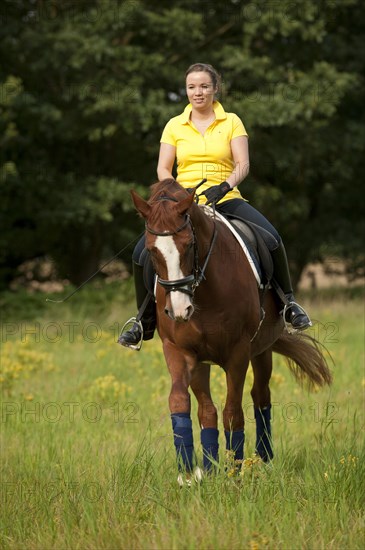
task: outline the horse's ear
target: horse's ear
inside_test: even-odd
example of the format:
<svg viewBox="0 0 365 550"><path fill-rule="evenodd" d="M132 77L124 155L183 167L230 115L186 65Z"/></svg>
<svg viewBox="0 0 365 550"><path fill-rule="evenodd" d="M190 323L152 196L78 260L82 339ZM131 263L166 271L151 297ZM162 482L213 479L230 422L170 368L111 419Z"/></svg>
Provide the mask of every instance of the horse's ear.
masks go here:
<svg viewBox="0 0 365 550"><path fill-rule="evenodd" d="M133 190L130 191L134 205L138 212L146 219L147 219L150 213L151 207L144 199Z"/></svg>
<svg viewBox="0 0 365 550"><path fill-rule="evenodd" d="M177 213L180 214L184 214L191 206L194 200L195 192L193 191L185 198L177 203L175 207Z"/></svg>

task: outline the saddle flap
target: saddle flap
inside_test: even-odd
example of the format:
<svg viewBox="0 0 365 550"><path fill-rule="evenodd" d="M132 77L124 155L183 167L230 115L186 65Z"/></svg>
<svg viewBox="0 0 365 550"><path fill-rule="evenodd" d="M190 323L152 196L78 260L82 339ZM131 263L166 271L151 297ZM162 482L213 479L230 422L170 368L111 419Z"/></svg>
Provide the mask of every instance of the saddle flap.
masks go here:
<svg viewBox="0 0 365 550"><path fill-rule="evenodd" d="M276 248L278 244L276 240L269 232L253 223L231 215L224 215L217 211L213 212L212 208L202 205L201 207L208 216L215 217L224 223L231 231L239 243L249 261L259 286L264 286L272 280L273 274L273 263L270 251Z"/></svg>
<svg viewBox="0 0 365 550"><path fill-rule="evenodd" d="M269 232L253 223L244 221L238 218L230 218L229 221L237 230L255 257L261 269L261 273L268 283L271 281L273 276L273 262L270 251L276 248L278 244L275 238Z"/></svg>

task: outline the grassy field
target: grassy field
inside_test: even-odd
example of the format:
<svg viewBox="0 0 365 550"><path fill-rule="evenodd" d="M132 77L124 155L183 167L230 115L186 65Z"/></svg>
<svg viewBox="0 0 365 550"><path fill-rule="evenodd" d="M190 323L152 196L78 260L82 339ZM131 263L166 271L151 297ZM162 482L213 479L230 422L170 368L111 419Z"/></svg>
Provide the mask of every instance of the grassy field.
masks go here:
<svg viewBox="0 0 365 550"><path fill-rule="evenodd" d="M364 406L364 312L362 291L336 296L329 293L305 298L311 314L318 322L311 331L332 353L334 382L332 387L310 394L298 387L280 357L276 358L272 381L274 461L269 467L253 459L255 429L250 391L252 373L248 373L243 401L246 418L245 462L240 477L229 476L225 467L224 444L221 436L221 467L218 474L188 488L178 488L174 449L167 399L170 388L169 379L158 339L146 343L138 354L115 344L121 321L133 313L129 283L121 289L114 286L85 289L64 305L46 304L44 295L6 294L2 301L2 408L1 431L2 464L1 469L1 547L8 549L138 549L277 549L355 549L364 547ZM213 397L221 413L225 398L225 379L220 369L213 368ZM195 443L198 456L201 461L195 399L192 399Z"/></svg>

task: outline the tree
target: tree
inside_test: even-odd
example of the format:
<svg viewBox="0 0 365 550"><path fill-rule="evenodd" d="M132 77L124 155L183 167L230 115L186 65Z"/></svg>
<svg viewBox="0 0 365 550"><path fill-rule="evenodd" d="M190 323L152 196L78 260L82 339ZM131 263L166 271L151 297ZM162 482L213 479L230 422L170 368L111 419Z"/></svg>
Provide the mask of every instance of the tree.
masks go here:
<svg viewBox="0 0 365 550"><path fill-rule="evenodd" d="M302 270L309 261L321 260L325 255L336 254L349 260L348 269L353 272L363 263L364 207L359 176L364 163L360 144L364 142L364 110L363 91L364 58L359 43L364 24L364 17L360 2L350 1L341 2L270 2L258 1L251 5L251 12L243 7L241 13L242 47L238 49L236 39L219 48L217 63L224 67L226 102L235 112L242 113L251 131L252 159L251 179L247 183L248 195L279 229L288 246L295 283L299 280Z"/></svg>
<svg viewBox="0 0 365 550"><path fill-rule="evenodd" d="M155 5L146 1L7 0L3 4L0 56L1 199L0 278L8 282L21 260L43 254L52 255L61 273L77 285L98 268L101 257L111 255L140 232L142 226L131 205L129 189L137 186L142 194L156 178L155 171L160 135L165 122L185 106L183 74L188 64L198 61L211 62L223 72L224 84L222 98L225 108L239 113L250 133L251 175L241 188L243 193L272 220L285 238L296 282L306 262L334 252L349 260L349 269L356 271L362 263L363 206L359 175L364 163L361 148L364 136L363 59L359 45L364 21L360 0L283 2L258 0L248 4L234 0L223 2L188 0L162 1ZM122 258L131 257L128 249Z"/></svg>

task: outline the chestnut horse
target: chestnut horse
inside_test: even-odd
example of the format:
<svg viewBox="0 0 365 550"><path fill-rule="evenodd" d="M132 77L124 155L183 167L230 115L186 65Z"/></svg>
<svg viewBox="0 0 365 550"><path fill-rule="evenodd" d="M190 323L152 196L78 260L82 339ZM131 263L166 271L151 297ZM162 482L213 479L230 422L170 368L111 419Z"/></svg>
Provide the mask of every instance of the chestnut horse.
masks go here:
<svg viewBox="0 0 365 550"><path fill-rule="evenodd" d="M189 386L197 399L204 467L207 471L218 459L218 445L217 412L210 393L210 370L213 363L225 370L227 389L223 418L227 449L231 451L238 465L243 459L244 433L244 416L242 406L242 397L246 373L251 360L254 378L251 392L256 422L256 451L263 461L269 461L273 456L270 420L271 405L269 383L272 371L272 353L277 352L287 357L289 365L298 379L306 378L312 384L320 386L331 383L331 375L326 362L315 340L307 335L286 333L280 312L281 305L273 290L267 291L261 305L259 288L249 261L228 228L195 203L194 196L172 179L154 184L148 203L132 190L133 203L146 222L146 242L157 277L156 294L157 326L172 383L169 400L175 444L180 470L201 475L200 469L194 469L195 460L193 440ZM265 313L262 321L262 306Z"/></svg>

